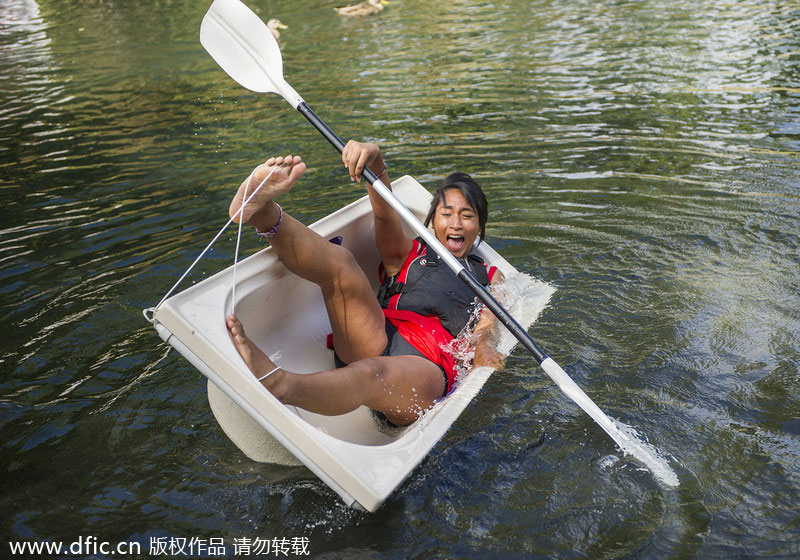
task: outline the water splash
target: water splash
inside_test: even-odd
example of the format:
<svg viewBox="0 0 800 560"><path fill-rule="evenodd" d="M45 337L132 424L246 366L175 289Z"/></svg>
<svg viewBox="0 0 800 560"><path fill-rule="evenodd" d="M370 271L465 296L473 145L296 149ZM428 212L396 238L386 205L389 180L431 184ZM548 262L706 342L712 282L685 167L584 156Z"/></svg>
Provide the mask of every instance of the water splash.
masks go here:
<svg viewBox="0 0 800 560"><path fill-rule="evenodd" d="M624 453L630 455L644 464L653 474L662 483L669 487L675 487L679 486L679 480L677 475L655 446L643 440L634 428L614 419L611 419L614 424L627 439L626 445L621 446Z"/></svg>
<svg viewBox="0 0 800 560"><path fill-rule="evenodd" d="M521 325L529 325L536 321L539 314L546 306L555 290L552 286L523 273L514 272L508 274L503 282L489 286L490 294L514 316ZM456 385L467 377L473 369L473 361L476 338L472 332L485 305L476 298L471 318L458 336L442 348L453 357L457 363ZM508 330L498 325L498 334L495 349L505 356L509 355L517 340Z"/></svg>
<svg viewBox="0 0 800 560"><path fill-rule="evenodd" d="M656 478L667 486L674 487L679 485L678 477L653 446L642 441L633 429L609 418L583 391L552 358L547 358L541 364L542 369L556 384L563 393L570 398L600 426L617 444L625 453L630 455L649 468Z"/></svg>
<svg viewBox="0 0 800 560"><path fill-rule="evenodd" d="M617 444L624 453L634 458L647 467L660 482L669 487L675 487L679 485L678 477L656 448L643 440L633 428L608 417L552 359L547 359L541 365L546 374L555 382L559 389L595 420ZM492 295L506 306L510 313L527 324L531 324L545 306L554 291L552 287L524 274L515 274L502 283L491 287ZM457 383L462 381L472 372L472 359L474 355L475 339L472 330L484 305L477 303L470 322L455 339L445 346L445 350L457 359ZM513 335L503 328L496 346L498 351L507 356L517 341Z"/></svg>

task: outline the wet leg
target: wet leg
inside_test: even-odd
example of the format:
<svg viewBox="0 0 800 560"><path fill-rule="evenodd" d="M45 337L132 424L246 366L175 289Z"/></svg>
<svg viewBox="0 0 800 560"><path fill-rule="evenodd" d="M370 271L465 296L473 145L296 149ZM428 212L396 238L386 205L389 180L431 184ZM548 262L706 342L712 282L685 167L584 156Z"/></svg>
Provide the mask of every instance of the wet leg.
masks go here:
<svg viewBox="0 0 800 560"><path fill-rule="evenodd" d="M370 357L341 368L309 374L298 374L279 369L261 383L283 403L324 415L339 415L352 411L363 405L383 413L395 425L407 425L414 421L434 404L444 391L444 379L440 369L428 360L416 356ZM235 316L231 315L226 320L234 344L247 365L257 378L275 369L275 364L247 337L241 324Z"/></svg>

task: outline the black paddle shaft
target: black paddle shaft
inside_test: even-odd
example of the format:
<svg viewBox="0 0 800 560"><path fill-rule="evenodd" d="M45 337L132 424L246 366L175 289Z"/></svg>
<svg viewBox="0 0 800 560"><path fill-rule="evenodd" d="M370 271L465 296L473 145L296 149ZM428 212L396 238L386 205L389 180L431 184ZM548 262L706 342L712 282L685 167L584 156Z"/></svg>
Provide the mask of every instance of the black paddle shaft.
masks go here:
<svg viewBox="0 0 800 560"><path fill-rule="evenodd" d="M547 357L531 338L526 331L506 309L500 305L487 289L476 280L463 266L456 274L470 289L495 315L498 319L511 333L533 356L540 365ZM320 132L326 140L336 148L339 153L343 151L345 144L310 108L306 103L302 102L297 106L297 110ZM370 169L365 167L362 174L371 185L379 179Z"/></svg>

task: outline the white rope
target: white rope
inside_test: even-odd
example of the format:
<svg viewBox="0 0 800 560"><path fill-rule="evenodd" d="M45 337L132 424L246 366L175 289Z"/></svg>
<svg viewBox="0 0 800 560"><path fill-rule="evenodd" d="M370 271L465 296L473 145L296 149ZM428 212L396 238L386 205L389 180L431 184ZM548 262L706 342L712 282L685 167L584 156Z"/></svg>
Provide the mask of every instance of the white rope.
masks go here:
<svg viewBox="0 0 800 560"><path fill-rule="evenodd" d="M257 378L257 381L261 382L263 380L267 378L276 372L280 369L282 369L278 366L277 365L274 369L260 377Z"/></svg>
<svg viewBox="0 0 800 560"><path fill-rule="evenodd" d="M236 274L240 244L243 222L244 220L240 218L239 223L235 248L234 261L232 272L232 282L231 305L230 314L234 314L236 303ZM247 191L250 185L250 182L252 178L252 172L246 182L242 198L243 198L243 203L237 214L243 213L245 205L245 201L247 200Z"/></svg>
<svg viewBox="0 0 800 560"><path fill-rule="evenodd" d="M144 315L150 322L154 322L154 316L148 317L147 312L154 313L175 290L199 261L230 225L236 217L241 215L245 207L252 199L277 169L280 166L274 166L267 176L261 182L255 190L245 199L243 194L244 202L238 211L228 221L210 242L172 287L163 297L155 307L144 310ZM235 278L236 262L238 255L239 238L237 240L237 246L234 264L234 291L235 289ZM241 237L241 219L239 226L239 237ZM250 179L248 178L248 186Z"/></svg>

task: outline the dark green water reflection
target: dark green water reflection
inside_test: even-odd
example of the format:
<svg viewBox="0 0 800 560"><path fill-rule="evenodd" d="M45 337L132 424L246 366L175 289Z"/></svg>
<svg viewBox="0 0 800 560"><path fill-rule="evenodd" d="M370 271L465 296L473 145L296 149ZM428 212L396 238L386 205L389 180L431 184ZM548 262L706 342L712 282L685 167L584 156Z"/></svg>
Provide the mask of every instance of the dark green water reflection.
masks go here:
<svg viewBox="0 0 800 560"><path fill-rule="evenodd" d="M249 1L263 17L278 17L290 27L280 37L287 79L338 133L381 143L394 175L411 174L429 186L454 169L470 172L483 184L491 200L489 240L517 269L553 284L558 291L531 333L608 414L631 425L666 455L682 481L678 490L665 490L634 462L618 454L608 438L517 351L402 488L373 516L347 510L330 490L304 472L251 463L225 438L207 406L203 376L162 344L139 310L156 303L224 222L231 191L258 161L270 154L301 153L310 166L306 179L286 199L296 217L311 222L361 195L362 188L348 184L334 151L279 98L244 92L220 72L198 44L199 24L208 4L189 0L126 2L0 0L0 311L4 325L0 366L0 433L3 479L0 546L16 540L73 541L85 534L113 543L135 539L146 549L154 537L204 538L309 537L311 554L324 557L793 558L800 554L800 295L800 6L796 1L560 2L395 1L377 18L349 22L334 15L332 1ZM195 280L231 263L234 245L222 242L201 265Z"/></svg>

